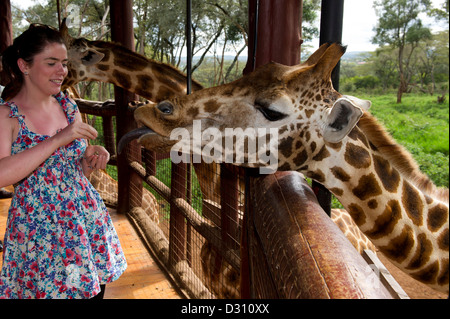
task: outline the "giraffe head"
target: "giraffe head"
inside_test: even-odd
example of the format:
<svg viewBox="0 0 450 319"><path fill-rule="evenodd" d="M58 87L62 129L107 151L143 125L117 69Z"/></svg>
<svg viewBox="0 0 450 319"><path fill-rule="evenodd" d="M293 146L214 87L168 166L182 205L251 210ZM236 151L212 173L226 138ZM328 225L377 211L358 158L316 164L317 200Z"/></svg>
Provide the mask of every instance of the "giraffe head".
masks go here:
<svg viewBox="0 0 450 319"><path fill-rule="evenodd" d="M161 145L172 146L178 141L169 139L172 133L181 128L188 132L192 143L195 136L195 123L203 129L209 129L212 135L223 137L218 142L225 146L226 130L255 128L255 132L270 134L272 128L278 133L270 136L277 139L278 153L278 170L298 170L307 164L315 150L320 149L319 142L337 144L352 130L365 110L370 106L370 102L343 96L334 89L331 82L331 73L345 51L344 47L338 44L322 45L305 63L291 67L274 63L270 63L232 83L200 91L188 96L179 97L156 104L151 103L139 107L135 112L136 120L155 132L142 135L138 141L145 147L152 149L161 149ZM263 160L249 165L255 167L264 165ZM205 147L210 141L201 139L201 147ZM252 140L251 136L246 136L247 140ZM267 129L259 132L258 129Z"/></svg>
<svg viewBox="0 0 450 319"><path fill-rule="evenodd" d="M149 59L142 55L132 51L121 45L113 42L99 41L93 41L82 38L74 38L69 35L67 27L63 20L60 30L67 47L69 61L68 65L69 69L68 75L63 84L63 90L81 81L98 81L110 83L137 94L149 100L158 102L180 94L186 94L187 88L187 84L186 75L171 65L162 63ZM192 83L192 90L195 91L203 88L201 84L193 80Z"/></svg>
<svg viewBox="0 0 450 319"><path fill-rule="evenodd" d="M91 44L91 42L83 38L74 38L69 35L68 28L66 24L66 20L64 19L60 27L60 32L64 40L67 49L69 61L68 66L69 72L63 84L63 90L81 81L92 80L99 80L106 78L102 76L103 72L97 68L97 63L104 59L105 55L94 48Z"/></svg>

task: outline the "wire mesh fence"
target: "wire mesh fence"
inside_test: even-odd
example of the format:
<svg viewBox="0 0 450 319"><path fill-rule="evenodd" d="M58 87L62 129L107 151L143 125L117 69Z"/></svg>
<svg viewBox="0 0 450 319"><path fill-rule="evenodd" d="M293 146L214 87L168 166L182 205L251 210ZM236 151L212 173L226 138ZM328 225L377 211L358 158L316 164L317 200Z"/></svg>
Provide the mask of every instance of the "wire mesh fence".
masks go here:
<svg viewBox="0 0 450 319"><path fill-rule="evenodd" d="M178 165L172 164L168 154L160 154L140 148L133 148L127 156L133 169L143 180L142 186L131 183L129 194L132 205L130 216L140 228L154 256L160 260L170 274L178 283L188 296L200 298L239 298L239 258L240 236L242 223L244 202L243 179L242 172L215 164L192 164ZM99 133L97 139L90 143L104 146L111 154L110 164L105 171L96 171L91 178L91 182L98 190L108 206L116 208L118 199L117 166L115 147L116 124L115 116L104 116L96 114L87 114L84 120L95 127Z"/></svg>
<svg viewBox="0 0 450 319"><path fill-rule="evenodd" d="M239 261L240 231L243 212L243 190L239 188L239 174L233 174L235 189L225 183L224 193L236 195L234 197L222 198L220 189L224 187L221 177L221 166L213 164L177 165L173 164L167 154L157 154L143 150L142 161L145 165L146 175L143 180L149 181L143 186L150 191L157 203L156 212L150 212L157 217L158 228L164 236L168 243L168 257L161 256L162 259L167 258L168 266L176 273L181 274L186 283L193 286L187 289L195 297L209 296L208 297L239 298ZM221 205L225 205L228 214L224 214Z"/></svg>

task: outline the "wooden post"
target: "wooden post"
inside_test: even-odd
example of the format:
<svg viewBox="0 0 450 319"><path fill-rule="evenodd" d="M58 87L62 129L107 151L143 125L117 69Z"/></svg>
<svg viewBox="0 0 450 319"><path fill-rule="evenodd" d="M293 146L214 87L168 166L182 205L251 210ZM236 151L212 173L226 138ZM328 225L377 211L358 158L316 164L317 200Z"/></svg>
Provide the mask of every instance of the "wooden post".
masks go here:
<svg viewBox="0 0 450 319"><path fill-rule="evenodd" d="M116 147L114 139L114 131L113 120L112 116L103 116L102 119L102 125L104 134L105 142L105 147L111 155L115 155L116 153Z"/></svg>
<svg viewBox="0 0 450 319"><path fill-rule="evenodd" d="M0 54L9 46L12 44L13 40L12 24L11 13L11 7L10 0L0 1ZM0 85L6 86L5 79L2 75L2 69L0 66Z"/></svg>
<svg viewBox="0 0 450 319"><path fill-rule="evenodd" d="M220 174L221 203L221 219L222 247L224 252L228 249L234 248L232 239L236 234L238 222L238 213L239 185L238 168L227 164L222 164Z"/></svg>
<svg viewBox="0 0 450 319"><path fill-rule="evenodd" d="M249 59L246 67L244 70L244 74L252 72L256 67L264 65L272 61L288 65L294 65L300 63L300 49L303 41L301 38L301 18L300 13L302 12L303 0L279 0L275 1L257 0L249 0L249 50L248 55Z"/></svg>
<svg viewBox="0 0 450 319"><path fill-rule="evenodd" d="M152 176L156 176L157 170L156 162L157 158L157 153L154 151L152 151L144 149L143 152L143 159L145 163L145 166L147 174Z"/></svg>
<svg viewBox="0 0 450 319"><path fill-rule="evenodd" d="M117 155L118 177L118 205L117 209L119 213L125 213L129 211L132 206L140 206L140 202L142 197L142 182L133 172L128 165L128 161L141 161L140 148L135 141L128 145L126 151ZM111 28L112 40L131 50L134 50L133 19L132 0L110 0L110 4L111 10L110 14L111 18ZM126 133L136 127L133 115L128 110L128 103L136 99L135 95L115 86L115 104L117 108L117 142ZM130 196L131 190L137 196Z"/></svg>
<svg viewBox="0 0 450 319"><path fill-rule="evenodd" d="M257 0L249 0L249 32L248 61L244 70L244 74L250 73L256 68L272 61L287 65L295 65L300 63L300 50L302 42L301 33L303 0L279 0L275 1ZM252 298L254 293L252 290L252 271L250 267L249 254L249 248L252 244L254 216L251 212L251 207L248 206L249 202L246 197L246 205L241 241L241 298ZM246 196L248 196L253 191L249 182L250 176L258 175L256 170L252 170L246 169Z"/></svg>
<svg viewBox="0 0 450 319"><path fill-rule="evenodd" d="M342 40L343 18L344 0L322 0L321 22L320 29L320 45L327 43L341 42ZM331 217L331 202L332 198L331 194L324 186L313 180L312 187L317 198L323 210ZM339 86L340 61L332 72L332 82L334 87L338 92Z"/></svg>
<svg viewBox="0 0 450 319"><path fill-rule="evenodd" d="M171 189L170 218L169 251L169 264L174 266L179 262L185 259L185 249L184 249L186 240L185 219L183 215L173 202L177 198L185 198L186 194L186 163L181 163L179 164L172 164Z"/></svg>

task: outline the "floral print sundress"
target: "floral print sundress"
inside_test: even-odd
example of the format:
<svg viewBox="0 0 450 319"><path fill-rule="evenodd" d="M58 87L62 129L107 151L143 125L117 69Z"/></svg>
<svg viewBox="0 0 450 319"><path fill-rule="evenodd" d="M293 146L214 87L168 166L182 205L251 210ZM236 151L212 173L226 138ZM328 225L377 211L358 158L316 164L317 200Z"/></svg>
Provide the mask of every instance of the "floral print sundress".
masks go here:
<svg viewBox="0 0 450 319"><path fill-rule="evenodd" d="M84 139L78 139L67 145L58 149L29 176L16 185L8 215L4 244L3 261L0 279L0 298L16 299L29 298L84 299L94 297L100 290L100 285L114 281L123 273L127 265L118 237L106 207L98 193L83 174L80 162L88 144ZM18 112L17 106L12 102L5 102L0 99L0 103L8 105L11 110L9 117L18 119L20 129L17 139L12 146L12 156L34 146L50 137L46 135L40 135L30 131L25 124L25 117ZM65 113L69 124L74 121L79 108L62 92L55 96Z"/></svg>

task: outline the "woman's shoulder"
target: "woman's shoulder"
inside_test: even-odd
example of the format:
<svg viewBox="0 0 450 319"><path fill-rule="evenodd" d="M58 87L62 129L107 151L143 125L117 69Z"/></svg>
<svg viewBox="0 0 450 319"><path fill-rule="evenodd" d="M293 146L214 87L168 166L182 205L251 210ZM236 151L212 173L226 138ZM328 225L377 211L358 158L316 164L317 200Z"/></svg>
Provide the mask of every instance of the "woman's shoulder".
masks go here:
<svg viewBox="0 0 450 319"><path fill-rule="evenodd" d="M74 100L68 92L64 92L62 91L55 95L54 96L58 101L60 104L64 104L69 102L69 103L74 105L75 106L76 106L76 102Z"/></svg>
<svg viewBox="0 0 450 319"><path fill-rule="evenodd" d="M71 124L74 121L77 116L79 112L77 104L71 98L68 93L62 92L60 92L60 93L54 96L63 109L66 114Z"/></svg>
<svg viewBox="0 0 450 319"><path fill-rule="evenodd" d="M0 126L2 130L1 130L3 133L3 129L15 124L17 121L9 115L11 115L11 110L10 106L4 103L0 103Z"/></svg>
<svg viewBox="0 0 450 319"><path fill-rule="evenodd" d="M0 101L0 118L9 117L10 111L11 113L11 108L4 101Z"/></svg>

